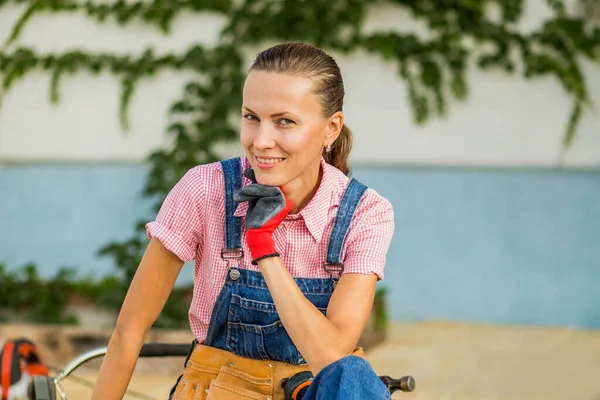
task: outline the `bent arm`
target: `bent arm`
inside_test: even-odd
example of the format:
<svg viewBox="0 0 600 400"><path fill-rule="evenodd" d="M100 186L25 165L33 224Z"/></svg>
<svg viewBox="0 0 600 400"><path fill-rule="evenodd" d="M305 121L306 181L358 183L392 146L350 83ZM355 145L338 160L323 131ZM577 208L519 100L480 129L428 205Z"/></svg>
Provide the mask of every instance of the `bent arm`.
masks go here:
<svg viewBox="0 0 600 400"><path fill-rule="evenodd" d="M361 204L364 209L356 223L348 233L344 263L344 273L340 278L331 298L325 316L305 297L296 284L292 276L278 257L268 258L258 262L259 267L267 283L280 318L288 334L315 374L328 365L352 353L358 342L372 310L377 282L382 277L387 254L394 231L393 209L388 201L381 201L376 198L367 198Z"/></svg>
<svg viewBox="0 0 600 400"><path fill-rule="evenodd" d="M152 238L149 244L129 288L117 320L115 329L109 342L107 352L102 363L92 396L92 400L103 400L122 399L128 386L142 346L149 330L161 312L168 298L183 265L183 261L164 247L158 239Z"/></svg>
<svg viewBox="0 0 600 400"><path fill-rule="evenodd" d="M269 288L282 323L290 337L307 362L314 375L328 365L352 353L356 346L371 312L375 294L377 279L377 275L355 274L344 274L340 279L330 301L326 316L321 313L302 293L291 275L277 256L258 261L259 267Z"/></svg>

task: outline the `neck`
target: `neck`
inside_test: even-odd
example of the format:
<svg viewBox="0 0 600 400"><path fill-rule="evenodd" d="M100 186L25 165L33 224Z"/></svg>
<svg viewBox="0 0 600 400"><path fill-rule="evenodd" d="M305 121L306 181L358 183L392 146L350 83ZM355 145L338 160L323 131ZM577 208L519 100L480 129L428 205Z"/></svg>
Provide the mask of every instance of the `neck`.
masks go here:
<svg viewBox="0 0 600 400"><path fill-rule="evenodd" d="M297 214L308 204L318 189L322 176L321 164L319 163L316 168L312 168L304 174L282 186L281 188L286 197L291 201L294 206L291 214Z"/></svg>

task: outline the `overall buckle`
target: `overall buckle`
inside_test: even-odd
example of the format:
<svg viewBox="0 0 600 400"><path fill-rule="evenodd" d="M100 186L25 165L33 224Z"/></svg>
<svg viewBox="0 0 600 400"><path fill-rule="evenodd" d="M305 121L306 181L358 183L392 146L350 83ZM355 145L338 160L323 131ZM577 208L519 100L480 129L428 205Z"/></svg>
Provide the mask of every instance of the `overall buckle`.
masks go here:
<svg viewBox="0 0 600 400"><path fill-rule="evenodd" d="M332 263L324 262L323 265L324 270L330 273L341 273L343 270L343 263Z"/></svg>
<svg viewBox="0 0 600 400"><path fill-rule="evenodd" d="M242 248L223 248L221 251L221 257L227 264L229 271L229 276L233 281L237 281L241 275L237 267L233 267L230 260L242 259L244 255L244 252Z"/></svg>
<svg viewBox="0 0 600 400"><path fill-rule="evenodd" d="M224 260L239 259L243 258L244 254L244 250L241 248L223 248L221 251L221 258Z"/></svg>

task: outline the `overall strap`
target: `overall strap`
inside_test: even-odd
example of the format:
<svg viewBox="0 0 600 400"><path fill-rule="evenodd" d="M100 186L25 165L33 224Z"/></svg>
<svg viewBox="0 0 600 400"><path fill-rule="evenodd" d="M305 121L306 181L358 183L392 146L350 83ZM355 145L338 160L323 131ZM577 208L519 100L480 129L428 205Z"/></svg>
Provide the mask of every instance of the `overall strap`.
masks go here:
<svg viewBox="0 0 600 400"><path fill-rule="evenodd" d="M329 239L326 262L323 265L324 269L330 273L337 272L341 273L343 270L343 264L341 258L342 249L353 217L356 209L362 198L365 192L369 188L352 177L345 190L338 208L334 222L334 225Z"/></svg>
<svg viewBox="0 0 600 400"><path fill-rule="evenodd" d="M233 158L219 162L221 163L223 173L225 188L225 246L220 253L223 260L240 259L243 257L243 251L241 243L241 217L234 217L236 206L234 200L234 194L242 185L241 163L240 158Z"/></svg>

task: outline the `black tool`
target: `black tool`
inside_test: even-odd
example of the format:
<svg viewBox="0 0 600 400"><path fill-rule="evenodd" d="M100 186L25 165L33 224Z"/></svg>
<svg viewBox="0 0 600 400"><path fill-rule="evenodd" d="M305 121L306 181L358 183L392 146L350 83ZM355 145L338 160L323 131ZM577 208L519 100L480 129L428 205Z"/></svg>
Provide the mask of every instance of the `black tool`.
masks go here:
<svg viewBox="0 0 600 400"><path fill-rule="evenodd" d="M314 377L310 371L302 371L289 378L285 378L281 381L281 385L284 389L285 400L302 400ZM379 376L380 380L384 383L390 392L393 393L399 390L403 392L411 392L415 390L416 383L412 376L405 376L398 379L394 379L388 376Z"/></svg>

